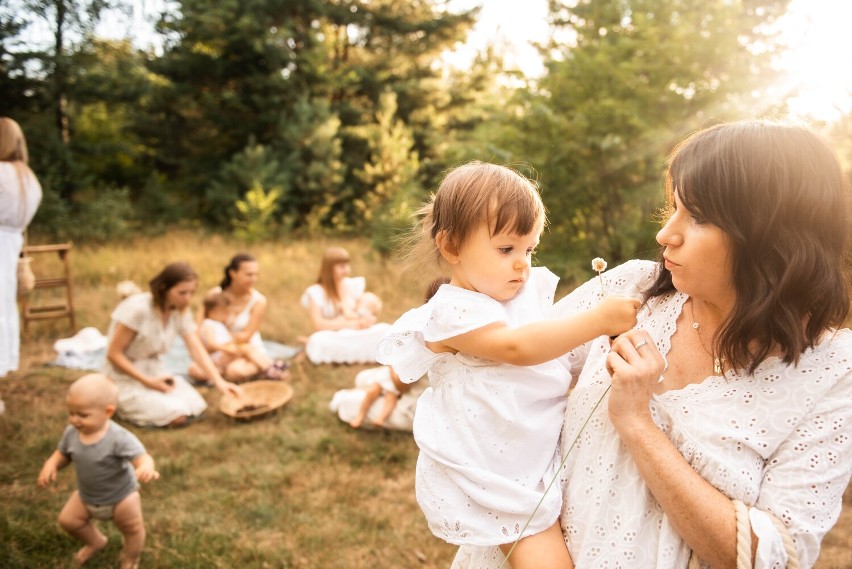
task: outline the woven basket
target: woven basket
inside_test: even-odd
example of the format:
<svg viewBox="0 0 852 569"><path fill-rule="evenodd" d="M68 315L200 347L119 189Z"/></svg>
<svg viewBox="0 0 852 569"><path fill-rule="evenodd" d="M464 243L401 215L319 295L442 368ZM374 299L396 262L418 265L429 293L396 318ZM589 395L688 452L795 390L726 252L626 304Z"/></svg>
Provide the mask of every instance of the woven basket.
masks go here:
<svg viewBox="0 0 852 569"><path fill-rule="evenodd" d="M263 380L257 380L240 385L244 395L240 398L227 393L221 398L219 406L221 413L236 419L253 419L270 413L285 405L293 397L293 389L289 384L281 381Z"/></svg>

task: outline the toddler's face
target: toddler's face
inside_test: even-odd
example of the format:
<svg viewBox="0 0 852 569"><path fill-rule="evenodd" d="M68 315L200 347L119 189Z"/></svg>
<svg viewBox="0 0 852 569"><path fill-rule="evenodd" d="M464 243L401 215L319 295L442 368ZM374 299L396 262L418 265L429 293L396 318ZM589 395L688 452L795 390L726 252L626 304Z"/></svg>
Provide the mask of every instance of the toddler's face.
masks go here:
<svg viewBox="0 0 852 569"><path fill-rule="evenodd" d="M69 423L82 434L90 434L98 432L110 418L111 414L104 405L94 403L84 396L79 394L70 394L67 398L67 405L69 413Z"/></svg>
<svg viewBox="0 0 852 569"><path fill-rule="evenodd" d="M208 312L208 318L225 324L229 324L231 320L231 314L229 308L226 306L217 306Z"/></svg>

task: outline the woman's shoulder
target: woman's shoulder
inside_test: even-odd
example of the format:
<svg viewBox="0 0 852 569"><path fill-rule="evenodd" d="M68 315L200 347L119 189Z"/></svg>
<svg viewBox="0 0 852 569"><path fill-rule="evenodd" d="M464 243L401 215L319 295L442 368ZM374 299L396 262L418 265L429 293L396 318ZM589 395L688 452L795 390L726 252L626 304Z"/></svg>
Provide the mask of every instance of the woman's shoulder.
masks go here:
<svg viewBox="0 0 852 569"><path fill-rule="evenodd" d="M154 306L151 292L142 292L130 296L120 302L114 310L111 316L113 320L122 324L134 330L139 331L140 327L144 325L143 323L152 319L154 312Z"/></svg>
<svg viewBox="0 0 852 569"><path fill-rule="evenodd" d="M252 289L251 294L251 302L253 306L258 305L265 306L267 303L267 297L256 289Z"/></svg>
<svg viewBox="0 0 852 569"><path fill-rule="evenodd" d="M153 298L151 292L141 292L129 296L120 302L116 308L116 312L120 311L125 312L136 312L153 309Z"/></svg>
<svg viewBox="0 0 852 569"><path fill-rule="evenodd" d="M213 287L212 287L205 292L204 295L204 299L209 298L217 294L223 293L223 289L218 285Z"/></svg>
<svg viewBox="0 0 852 569"><path fill-rule="evenodd" d="M307 287L302 295L300 302L307 309L311 303L322 305L326 302L326 296L325 291L319 283L314 283Z"/></svg>

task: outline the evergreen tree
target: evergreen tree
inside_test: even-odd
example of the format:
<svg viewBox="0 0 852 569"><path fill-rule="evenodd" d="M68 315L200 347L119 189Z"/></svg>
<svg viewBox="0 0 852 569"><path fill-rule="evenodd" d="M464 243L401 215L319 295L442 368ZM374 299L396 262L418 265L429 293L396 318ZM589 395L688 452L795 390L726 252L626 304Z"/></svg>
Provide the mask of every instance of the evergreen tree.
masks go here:
<svg viewBox="0 0 852 569"><path fill-rule="evenodd" d="M574 36L574 43L551 42L547 52L557 56L547 62L548 73L535 93L523 102L523 119L516 133L517 149L542 172L543 196L552 214L551 233L544 246L564 258L574 258L585 270L586 260L600 255L615 263L634 256L649 256L655 247L649 216L660 204L664 157L678 139L709 122L751 116L763 111L750 94L772 78L769 68L770 49L758 54L757 43L766 39L766 25L782 14L788 0L711 1L699 0L585 0L569 3L550 0L551 16L558 37Z"/></svg>

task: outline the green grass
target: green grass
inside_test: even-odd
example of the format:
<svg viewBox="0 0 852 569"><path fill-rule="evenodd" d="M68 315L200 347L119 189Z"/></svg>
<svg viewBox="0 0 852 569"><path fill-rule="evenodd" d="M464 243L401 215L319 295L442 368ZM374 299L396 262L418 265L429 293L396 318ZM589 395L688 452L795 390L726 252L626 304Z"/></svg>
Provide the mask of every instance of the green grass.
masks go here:
<svg viewBox="0 0 852 569"><path fill-rule="evenodd" d="M293 367L294 397L283 410L254 422L235 422L217 411L219 392L208 389L201 390L210 406L201 420L182 430L142 429L130 426L155 458L161 479L143 486L143 506L148 536L142 560L142 568L341 568L448 568L456 549L431 535L414 498L414 467L418 451L409 433L353 431L327 409L334 391L352 386L355 374L366 366L315 366L302 361ZM71 255L78 328L92 325L104 332L117 299L115 284L128 278L143 286L166 263L180 259L189 261L201 275L200 291L216 284L231 254L246 249L260 260L262 275L258 287L271 301L262 332L268 338L290 344L309 331L305 312L298 303L302 290L315 280L322 251L330 244L342 244L352 253L354 274L366 275L369 287L385 300L385 320L391 321L419 301L431 274L414 283L395 262L382 260L361 241L319 241L264 244L250 247L218 236L183 233L93 247L77 247ZM58 483L45 490L35 485L39 469L56 445L67 420L64 402L67 386L82 373L44 365L56 356L51 347L54 340L71 335L65 320L32 323L30 336L23 341L21 370L0 381L0 392L8 407L0 419L0 569L67 568L80 545L59 528L55 519L76 484L72 467L60 472ZM847 506L839 523L826 539L817 569L838 569L852 567L852 513ZM110 524L99 524L110 538L110 545L85 566L95 568L117 567L121 537ZM39 257L35 270L56 269Z"/></svg>
<svg viewBox="0 0 852 569"><path fill-rule="evenodd" d="M217 412L218 391L202 389L209 406L201 420L180 431L131 427L154 457L162 478L141 488L148 537L141 566L160 568L274 568L447 567L456 549L431 536L414 499L413 480L417 449L409 433L353 431L327 409L334 391L352 386L355 374L367 366L315 366L302 360L293 367L294 397L285 408L268 417L250 422L237 422ZM262 275L258 287L271 301L262 332L265 337L290 344L311 330L298 300L305 287L315 281L323 248L340 243L352 253L354 274L366 275L369 286L385 300L385 319L390 321L419 301L421 284L409 280L395 263L383 260L360 241L274 243L250 247L217 236L181 234L99 247L76 247L71 254L77 327L94 326L104 332L117 299L115 284L128 278L143 286L166 262L187 259L201 275L200 292L217 283L231 254L247 249L260 260ZM56 445L67 420L64 402L67 386L83 373L44 365L55 357L52 342L71 333L65 320L30 323L30 336L23 341L21 370L0 381L0 391L8 409L0 419L0 568L68 568L79 544L59 528L55 519L76 484L73 468L63 469L56 484L45 490L36 485L37 472ZM111 544L85 566L94 568L116 567L121 539L111 524L99 523ZM52 259L38 259L37 271L56 272Z"/></svg>

